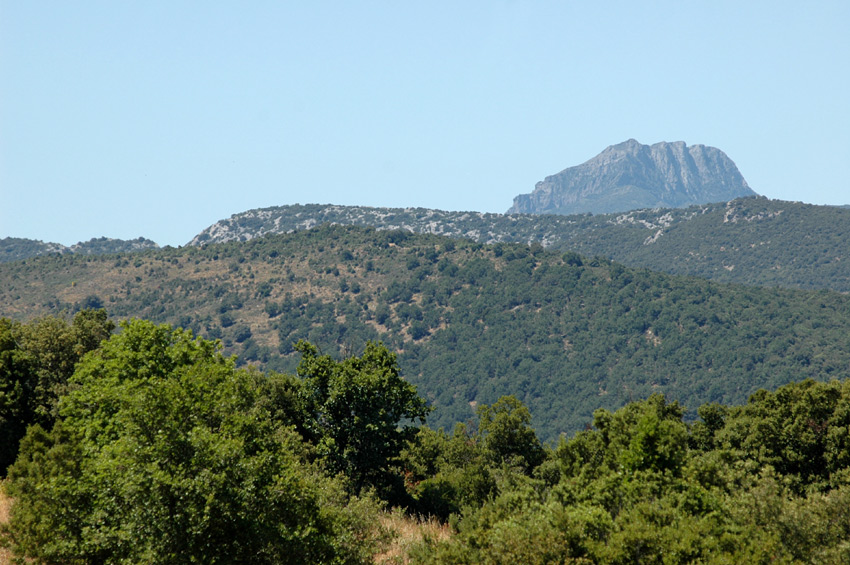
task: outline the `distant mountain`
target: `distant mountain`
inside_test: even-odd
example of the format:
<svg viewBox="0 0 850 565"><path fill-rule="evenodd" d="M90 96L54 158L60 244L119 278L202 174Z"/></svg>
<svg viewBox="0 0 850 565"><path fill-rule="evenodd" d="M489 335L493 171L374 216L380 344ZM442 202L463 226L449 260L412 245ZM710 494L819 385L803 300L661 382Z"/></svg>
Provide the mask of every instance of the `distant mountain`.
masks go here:
<svg viewBox="0 0 850 565"><path fill-rule="evenodd" d="M451 212L419 208L378 208L326 205L297 205L250 210L221 221L204 230L189 243L194 246L232 241L246 241L266 234L299 231L323 224L355 225L468 238L480 243L539 243L548 248L610 258L633 267L644 267L673 274L692 275L720 281L752 285L835 290L850 293L850 210L833 206L822 206L752 197L715 204L704 204L683 209L644 210L604 215L507 215L470 212Z"/></svg>
<svg viewBox="0 0 850 565"><path fill-rule="evenodd" d="M731 159L718 149L701 145L688 146L682 141L671 143L663 142L648 146L631 139L617 145L611 146L595 157L580 165L568 168L537 183L532 193L517 196L507 213L556 214L610 213L649 208L679 208L698 204L727 201L740 197L757 195L749 187Z"/></svg>
<svg viewBox="0 0 850 565"><path fill-rule="evenodd" d="M0 263L25 259L36 256L54 253L76 253L86 255L117 253L125 253L156 248L160 247L154 241L140 237L133 240L122 240L103 237L99 238L94 238L86 242L80 242L69 247L57 243L45 242L30 239L6 237L0 240Z"/></svg>

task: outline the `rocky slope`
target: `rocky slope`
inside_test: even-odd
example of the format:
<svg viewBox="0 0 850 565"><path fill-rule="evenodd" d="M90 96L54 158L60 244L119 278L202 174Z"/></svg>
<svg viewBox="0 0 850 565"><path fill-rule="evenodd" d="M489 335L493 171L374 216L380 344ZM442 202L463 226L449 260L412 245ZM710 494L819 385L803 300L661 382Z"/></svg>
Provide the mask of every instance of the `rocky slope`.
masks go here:
<svg viewBox="0 0 850 565"><path fill-rule="evenodd" d="M611 213L647 208L679 208L697 204L728 201L736 198L755 195L731 159L718 149L701 145L687 146L684 142L660 143L648 146L631 139L617 145L611 146L595 157L580 165L566 169L537 183L532 193L517 196L508 213L558 214Z"/></svg>
<svg viewBox="0 0 850 565"><path fill-rule="evenodd" d="M752 197L719 203L697 205L688 208L648 209L615 214L577 215L488 214L473 212L451 212L419 208L378 208L309 204L257 209L234 215L207 228L189 243L193 246L232 241L245 241L268 234L300 231L323 224L355 225L373 227L380 230L396 229L470 239L489 244L512 242L541 244L547 248L611 258L633 267L644 267L673 274L693 275L720 281L754 285L850 291L850 210L831 206L822 206Z"/></svg>

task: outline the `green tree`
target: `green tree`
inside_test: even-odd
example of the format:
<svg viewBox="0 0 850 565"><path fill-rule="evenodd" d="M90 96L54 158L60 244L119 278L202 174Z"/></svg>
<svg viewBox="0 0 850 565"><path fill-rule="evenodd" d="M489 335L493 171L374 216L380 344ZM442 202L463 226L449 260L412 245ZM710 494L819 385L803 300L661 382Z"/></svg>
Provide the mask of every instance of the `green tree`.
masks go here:
<svg viewBox="0 0 850 565"><path fill-rule="evenodd" d="M3 317L0 321L0 470L5 474L6 469L14 460L17 454L18 444L32 416L29 398L35 378L31 358L19 347L16 337L18 326Z"/></svg>
<svg viewBox="0 0 850 565"><path fill-rule="evenodd" d="M70 324L57 317L43 317L24 324L0 318L0 473L4 474L17 455L18 444L29 425L38 424L49 429L55 417L57 400L67 391L67 383L77 363L86 353L95 349L109 336L114 327L104 310L86 310L77 313Z"/></svg>
<svg viewBox="0 0 850 565"><path fill-rule="evenodd" d="M677 474L687 456L688 430L682 419L684 411L677 402L668 403L663 395L655 394L644 401L631 403L613 414L601 409L594 412L594 425L599 431L606 446L608 463L611 468L621 468L629 472L642 471L653 471L658 472L671 471Z"/></svg>
<svg viewBox="0 0 850 565"><path fill-rule="evenodd" d="M424 515L432 515L447 520L451 514L460 512L463 507L478 507L496 491L496 481L492 467L493 462L489 452L484 447L477 432L470 434L465 424L458 424L450 437L442 429L435 431L423 425L415 438L408 445L402 455L407 489L414 500L414 510Z"/></svg>
<svg viewBox="0 0 850 565"><path fill-rule="evenodd" d="M380 343L368 342L362 356L336 361L327 355L320 355L317 347L305 341L299 341L295 347L303 355L298 367L298 374L304 381L311 398L313 411L312 430L318 442L318 450L332 472L340 472L349 477L356 491L367 485L383 490L393 487L401 477L396 467L399 454L416 432L414 420L423 422L429 410L424 399L418 396L415 387L401 378L395 355Z"/></svg>
<svg viewBox="0 0 850 565"><path fill-rule="evenodd" d="M527 407L514 396L504 396L492 405L482 405L477 408L477 414L479 418L479 434L483 439L484 447L495 462L518 466L528 473L545 460L545 452L531 425L531 415Z"/></svg>
<svg viewBox="0 0 850 565"><path fill-rule="evenodd" d="M720 446L740 452L760 465L771 465L799 493L811 487L824 488L850 482L845 470L850 466L850 382L833 381L828 383L818 383L810 379L786 385L773 392L760 390L753 394L746 405L729 410L724 427L717 429L714 435Z"/></svg>
<svg viewBox="0 0 850 565"><path fill-rule="evenodd" d="M499 484L512 484L520 476L529 475L546 459L547 455L530 424L531 416L527 408L514 396L504 396L492 405L478 406L479 427L471 433L466 425L458 424L450 437L443 430L433 431L424 426L403 453L403 464L407 474L407 488L414 500L416 511L446 519L452 514L458 514L465 508L476 508L499 492Z"/></svg>
<svg viewBox="0 0 850 565"><path fill-rule="evenodd" d="M12 510L10 536L17 553L50 563L351 563L364 561L368 553L371 509L366 503L348 500L339 482L329 478L307 462L305 446L293 429L268 407L273 404L282 410L285 403L272 403L261 395L268 390L260 373L236 369L233 360L222 357L215 343L194 338L190 332L133 320L79 365L73 379L74 388L60 401L60 417L49 433L39 426L32 427L22 445L20 457L10 470L9 492L17 500Z"/></svg>

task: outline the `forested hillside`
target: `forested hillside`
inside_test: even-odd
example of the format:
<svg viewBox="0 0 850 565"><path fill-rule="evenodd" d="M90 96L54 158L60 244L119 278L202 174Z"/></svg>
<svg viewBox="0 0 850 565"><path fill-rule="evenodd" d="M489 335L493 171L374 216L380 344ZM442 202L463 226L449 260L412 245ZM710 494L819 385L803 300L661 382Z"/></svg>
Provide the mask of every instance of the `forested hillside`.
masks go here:
<svg viewBox="0 0 850 565"><path fill-rule="evenodd" d="M701 205L685 209L641 210L619 214L562 216L513 214L509 215L417 209L397 209L315 205L278 207L247 211L216 223L193 239L191 245L236 240L245 240L265 234L307 229L323 223L370 226L380 229L397 229L467 238L483 243L508 242L539 243L548 248L610 258L629 266L644 267L673 274L693 275L720 281L752 285L816 289L824 288L850 293L850 209L746 197L727 203Z"/></svg>
<svg viewBox="0 0 850 565"><path fill-rule="evenodd" d="M238 353L241 361L291 371L298 360L292 344L303 337L330 353L358 351L367 340L381 340L398 353L402 372L436 408L428 422L448 428L473 416L476 405L492 403L502 395L514 394L531 408L536 429L546 440L585 427L597 407L612 409L659 391L693 409L708 401L739 404L758 388L771 388L808 377L820 380L846 377L850 366L850 298L836 293L742 287L659 274L610 262L518 244L485 245L437 236L339 226L223 244L104 256L48 256L0 265L0 315L23 320L42 314L67 312L86 307L105 307L113 318L140 317L192 329L197 334L222 340L228 352Z"/></svg>
<svg viewBox="0 0 850 565"><path fill-rule="evenodd" d="M754 393L744 405L702 404L697 422L686 422L682 406L657 393L615 411L595 410L591 426L546 449L534 431L528 407L511 395L475 409L476 422L459 423L451 433L420 425L430 411L414 387L400 378L395 356L380 344L366 343L362 354L334 360L303 340L296 345L301 357L295 373L281 374L237 367L215 344L184 331L138 319L123 323L116 334L103 309L80 311L69 324L52 316L19 324L0 317L0 435L3 439L0 491L0 557L35 563L210 563L319 564L478 563L491 564L600 563L847 563L850 558L850 381L821 383L808 380Z"/></svg>

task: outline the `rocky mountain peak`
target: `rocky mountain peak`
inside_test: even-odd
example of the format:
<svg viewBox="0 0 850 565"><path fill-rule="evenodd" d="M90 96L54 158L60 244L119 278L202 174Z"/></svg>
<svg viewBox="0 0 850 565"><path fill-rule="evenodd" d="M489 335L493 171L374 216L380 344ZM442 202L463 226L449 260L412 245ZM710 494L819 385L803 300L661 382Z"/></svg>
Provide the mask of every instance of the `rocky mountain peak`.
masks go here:
<svg viewBox="0 0 850 565"><path fill-rule="evenodd" d="M683 141L657 143L652 145L643 145L633 138L605 149L598 155L580 165L566 169L537 183L532 193L517 196L507 213L547 213L562 214L622 212L642 208L676 208L707 203L728 201L740 197L757 195L749 187L732 160L719 149L702 145L687 146Z"/></svg>

